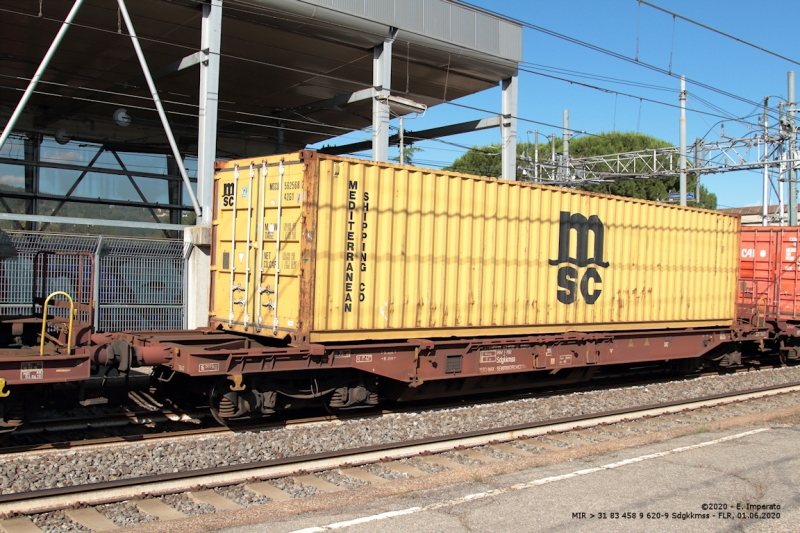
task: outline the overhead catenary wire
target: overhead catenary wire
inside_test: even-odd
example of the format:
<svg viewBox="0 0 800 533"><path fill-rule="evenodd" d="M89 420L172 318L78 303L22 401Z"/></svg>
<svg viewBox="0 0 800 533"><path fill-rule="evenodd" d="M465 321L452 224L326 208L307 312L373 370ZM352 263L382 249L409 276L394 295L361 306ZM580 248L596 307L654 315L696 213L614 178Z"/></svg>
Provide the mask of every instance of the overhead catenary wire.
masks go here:
<svg viewBox="0 0 800 533"><path fill-rule="evenodd" d="M674 108L680 108L679 104L674 104L653 99L598 86L593 85L578 81L533 71L533 70L521 68L518 70L532 74L557 80L603 92L608 93L616 94L627 97L646 101L652 103ZM700 111L695 112L719 118L725 118L735 120L729 115L721 115Z"/></svg>
<svg viewBox="0 0 800 533"><path fill-rule="evenodd" d="M679 14L654 4L645 0L637 0L639 4L643 4L650 7L663 12L672 16L673 19L677 18L698 26L728 38L756 49L768 54L779 58L800 66L800 62L740 38Z"/></svg>
<svg viewBox="0 0 800 533"><path fill-rule="evenodd" d="M517 18L489 9L478 6L464 0L456 0L461 4L492 14L496 16L510 20L524 27L544 34L609 56L671 77L679 79L681 76L664 69L625 55L558 32L543 27L521 19ZM702 82L686 77L686 82L736 100L752 105L759 104L757 102Z"/></svg>

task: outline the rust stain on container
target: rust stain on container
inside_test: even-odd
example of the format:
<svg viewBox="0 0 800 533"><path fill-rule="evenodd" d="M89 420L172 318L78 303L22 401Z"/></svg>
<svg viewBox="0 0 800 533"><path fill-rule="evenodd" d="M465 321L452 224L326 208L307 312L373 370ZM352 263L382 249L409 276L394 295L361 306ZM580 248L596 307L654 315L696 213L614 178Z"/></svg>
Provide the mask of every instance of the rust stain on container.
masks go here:
<svg viewBox="0 0 800 533"><path fill-rule="evenodd" d="M228 329L309 342L521 334L721 326L732 324L735 310L739 218L712 211L538 185L303 152L221 163L216 173L212 324Z"/></svg>

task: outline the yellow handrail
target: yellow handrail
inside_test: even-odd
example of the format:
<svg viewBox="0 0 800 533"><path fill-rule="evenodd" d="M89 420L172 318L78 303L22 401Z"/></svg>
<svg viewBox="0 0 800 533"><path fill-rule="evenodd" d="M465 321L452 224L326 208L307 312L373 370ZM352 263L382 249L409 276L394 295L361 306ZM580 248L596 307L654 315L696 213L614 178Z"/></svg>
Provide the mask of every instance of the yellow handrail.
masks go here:
<svg viewBox="0 0 800 533"><path fill-rule="evenodd" d="M44 354L44 347L46 330L48 305L50 300L55 296L59 295L63 295L69 300L70 306L69 325L67 339L67 354L71 353L71 340L73 328L74 308L74 301L68 293L61 291L57 291L50 294L44 302L43 315L43 322L41 335L40 354L42 357Z"/></svg>

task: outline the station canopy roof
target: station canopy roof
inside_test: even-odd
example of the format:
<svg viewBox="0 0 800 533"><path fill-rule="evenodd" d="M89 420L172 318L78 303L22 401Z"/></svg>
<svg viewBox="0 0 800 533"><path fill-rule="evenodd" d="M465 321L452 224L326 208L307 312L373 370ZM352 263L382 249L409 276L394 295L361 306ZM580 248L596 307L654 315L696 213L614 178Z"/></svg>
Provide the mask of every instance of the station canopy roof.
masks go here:
<svg viewBox="0 0 800 533"><path fill-rule="evenodd" d="M238 157L275 152L281 126L283 130L281 146L286 152L372 125L370 100L344 105L329 100L372 86L373 47L382 43L392 27L397 28L392 65L392 93L431 106L490 88L512 75L522 57L522 29L518 24L449 0L223 0L218 148L220 157ZM122 151L169 152L168 145L126 29L113 0L86 0L52 61L16 129L87 142L98 142ZM202 0L128 0L127 5L180 147L188 155L196 152L199 79L198 65L158 77L158 70L198 51L201 41ZM6 122L73 3L65 0L47 0L39 1L0 0L0 123ZM112 115L121 108L133 119L129 126L120 126Z"/></svg>

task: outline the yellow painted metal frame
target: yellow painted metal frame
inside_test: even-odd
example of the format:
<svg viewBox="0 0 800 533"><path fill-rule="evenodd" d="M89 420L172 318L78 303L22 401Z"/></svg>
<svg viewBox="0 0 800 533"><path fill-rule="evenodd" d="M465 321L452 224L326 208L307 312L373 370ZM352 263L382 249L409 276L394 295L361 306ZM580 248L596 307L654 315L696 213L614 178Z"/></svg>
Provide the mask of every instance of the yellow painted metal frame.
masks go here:
<svg viewBox="0 0 800 533"><path fill-rule="evenodd" d="M74 311L74 303L72 298L68 293L61 291L57 291L50 294L44 302L43 313L43 319L41 335L40 351L40 355L44 356L44 346L46 333L47 317L48 305L51 299L55 296L61 295L66 297L69 301L70 307L69 323L67 339L67 354L71 353L71 341L73 329Z"/></svg>
<svg viewBox="0 0 800 533"><path fill-rule="evenodd" d="M10 395L10 391L6 391L4 390L6 386L6 382L4 378L0 378L0 398L4 398L9 396Z"/></svg>

